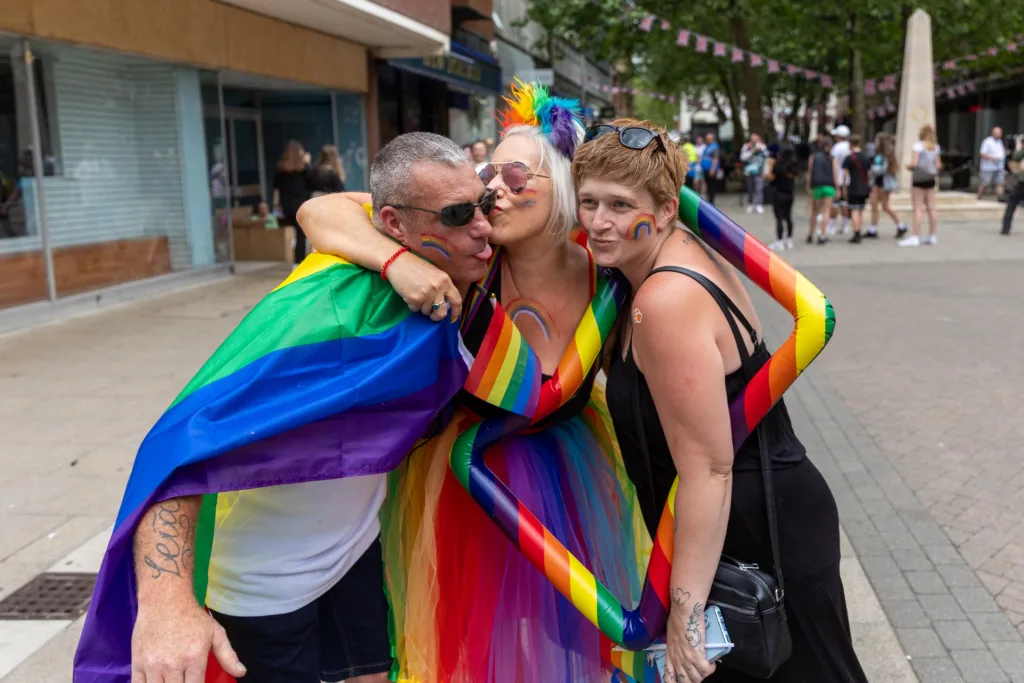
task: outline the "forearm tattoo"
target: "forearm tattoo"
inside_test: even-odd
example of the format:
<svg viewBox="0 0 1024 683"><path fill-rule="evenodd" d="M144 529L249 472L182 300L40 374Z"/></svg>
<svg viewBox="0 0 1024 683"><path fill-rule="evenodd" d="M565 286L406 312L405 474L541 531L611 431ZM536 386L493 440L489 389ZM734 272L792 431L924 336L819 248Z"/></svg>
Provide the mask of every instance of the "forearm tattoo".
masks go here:
<svg viewBox="0 0 1024 683"><path fill-rule="evenodd" d="M699 601L694 603L689 617L688 617L686 629L686 638L689 645L695 649L700 649L702 642L702 634L700 628L704 605ZM682 608L689 600L692 594L676 587L672 594L672 602L676 605Z"/></svg>
<svg viewBox="0 0 1024 683"><path fill-rule="evenodd" d="M149 548L143 558L144 563L152 572L152 578L156 579L166 575L182 577L184 571L191 568L194 554L194 530L192 521L181 509L181 503L175 499L159 503L152 513L152 528L156 535L157 539L153 547Z"/></svg>

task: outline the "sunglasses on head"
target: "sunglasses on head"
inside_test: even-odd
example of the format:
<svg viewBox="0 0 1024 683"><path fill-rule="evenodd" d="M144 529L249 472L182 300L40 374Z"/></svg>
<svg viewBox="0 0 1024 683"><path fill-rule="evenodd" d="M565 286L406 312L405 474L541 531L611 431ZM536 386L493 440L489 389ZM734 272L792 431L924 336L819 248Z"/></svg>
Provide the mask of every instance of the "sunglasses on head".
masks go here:
<svg viewBox="0 0 1024 683"><path fill-rule="evenodd" d="M487 162L478 164L475 168L476 172L483 182L489 185L492 180L500 173L502 181L512 194L517 195L524 191L530 179L534 177L548 178L548 176L532 172L523 162L513 161L511 162Z"/></svg>
<svg viewBox="0 0 1024 683"><path fill-rule="evenodd" d="M609 124L598 124L587 129L584 139L584 143L590 142L608 134L618 132L620 144L630 149L641 150L649 146L654 140L658 141L663 151L667 151L661 134L649 129L635 126L623 127L614 126Z"/></svg>
<svg viewBox="0 0 1024 683"><path fill-rule="evenodd" d="M467 202L446 206L439 210L435 210L405 205L389 205L393 208L419 211L439 215L442 225L449 227L459 227L468 224L473 218L478 207L485 216L489 215L495 206L496 200L495 191L487 189L478 202Z"/></svg>

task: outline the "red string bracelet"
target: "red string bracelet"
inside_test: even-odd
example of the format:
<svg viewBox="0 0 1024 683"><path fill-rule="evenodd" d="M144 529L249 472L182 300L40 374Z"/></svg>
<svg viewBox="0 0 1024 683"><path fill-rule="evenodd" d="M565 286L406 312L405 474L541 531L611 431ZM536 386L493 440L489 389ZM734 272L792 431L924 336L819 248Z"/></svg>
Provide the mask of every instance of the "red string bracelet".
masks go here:
<svg viewBox="0 0 1024 683"><path fill-rule="evenodd" d="M386 280L386 272L389 266L402 254L409 251L409 247L403 247L399 249L390 257L385 261L381 269L380 275L383 280Z"/></svg>

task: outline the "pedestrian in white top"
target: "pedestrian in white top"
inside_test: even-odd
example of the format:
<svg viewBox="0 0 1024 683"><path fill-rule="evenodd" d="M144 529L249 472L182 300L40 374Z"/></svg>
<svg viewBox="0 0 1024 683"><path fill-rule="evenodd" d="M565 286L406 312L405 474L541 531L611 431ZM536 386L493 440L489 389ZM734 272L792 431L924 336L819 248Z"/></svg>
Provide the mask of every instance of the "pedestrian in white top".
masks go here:
<svg viewBox="0 0 1024 683"><path fill-rule="evenodd" d="M752 213L755 209L760 214L764 213L763 202L764 167L768 155L767 149L758 133L751 133L749 141L741 147L740 160L744 165L744 174L746 182L747 204L747 213Z"/></svg>
<svg viewBox="0 0 1024 683"><path fill-rule="evenodd" d="M980 147L980 181L977 193L979 201L983 196L987 186L994 185L997 199L1001 199L1004 191L1005 177L1005 167L1006 151L1002 140L1003 132L1001 128L997 126L992 129L991 135L983 140Z"/></svg>
<svg viewBox="0 0 1024 683"><path fill-rule="evenodd" d="M832 130L831 135L836 140L830 152L831 156L835 161L835 165L839 170L839 174L836 179L838 193L833 204L832 215L826 228L827 233L832 234L836 233L835 219L841 215L840 234L845 234L848 230L848 223L850 216L848 205L847 188L849 184L849 175L843 167L844 160L851 154L849 139L851 133L849 128L845 125L839 125Z"/></svg>

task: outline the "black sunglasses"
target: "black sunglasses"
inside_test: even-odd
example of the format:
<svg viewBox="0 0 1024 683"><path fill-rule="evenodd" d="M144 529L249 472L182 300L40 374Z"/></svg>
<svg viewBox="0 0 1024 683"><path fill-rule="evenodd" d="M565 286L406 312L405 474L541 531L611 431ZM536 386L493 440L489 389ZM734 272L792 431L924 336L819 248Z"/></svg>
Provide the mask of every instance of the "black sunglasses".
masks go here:
<svg viewBox="0 0 1024 683"><path fill-rule="evenodd" d="M477 206L485 216L489 215L495 206L496 198L494 190L487 189L477 203L467 202L446 206L439 210L435 210L405 205L389 205L394 208L420 211L439 215L442 224L448 227L458 227L466 225L473 219Z"/></svg>
<svg viewBox="0 0 1024 683"><path fill-rule="evenodd" d="M654 140L658 141L663 151L667 151L661 134L643 127L631 126L622 128L608 124L598 124L587 129L584 139L584 143L590 142L610 133L618 132L620 144L630 149L641 150L649 146Z"/></svg>

